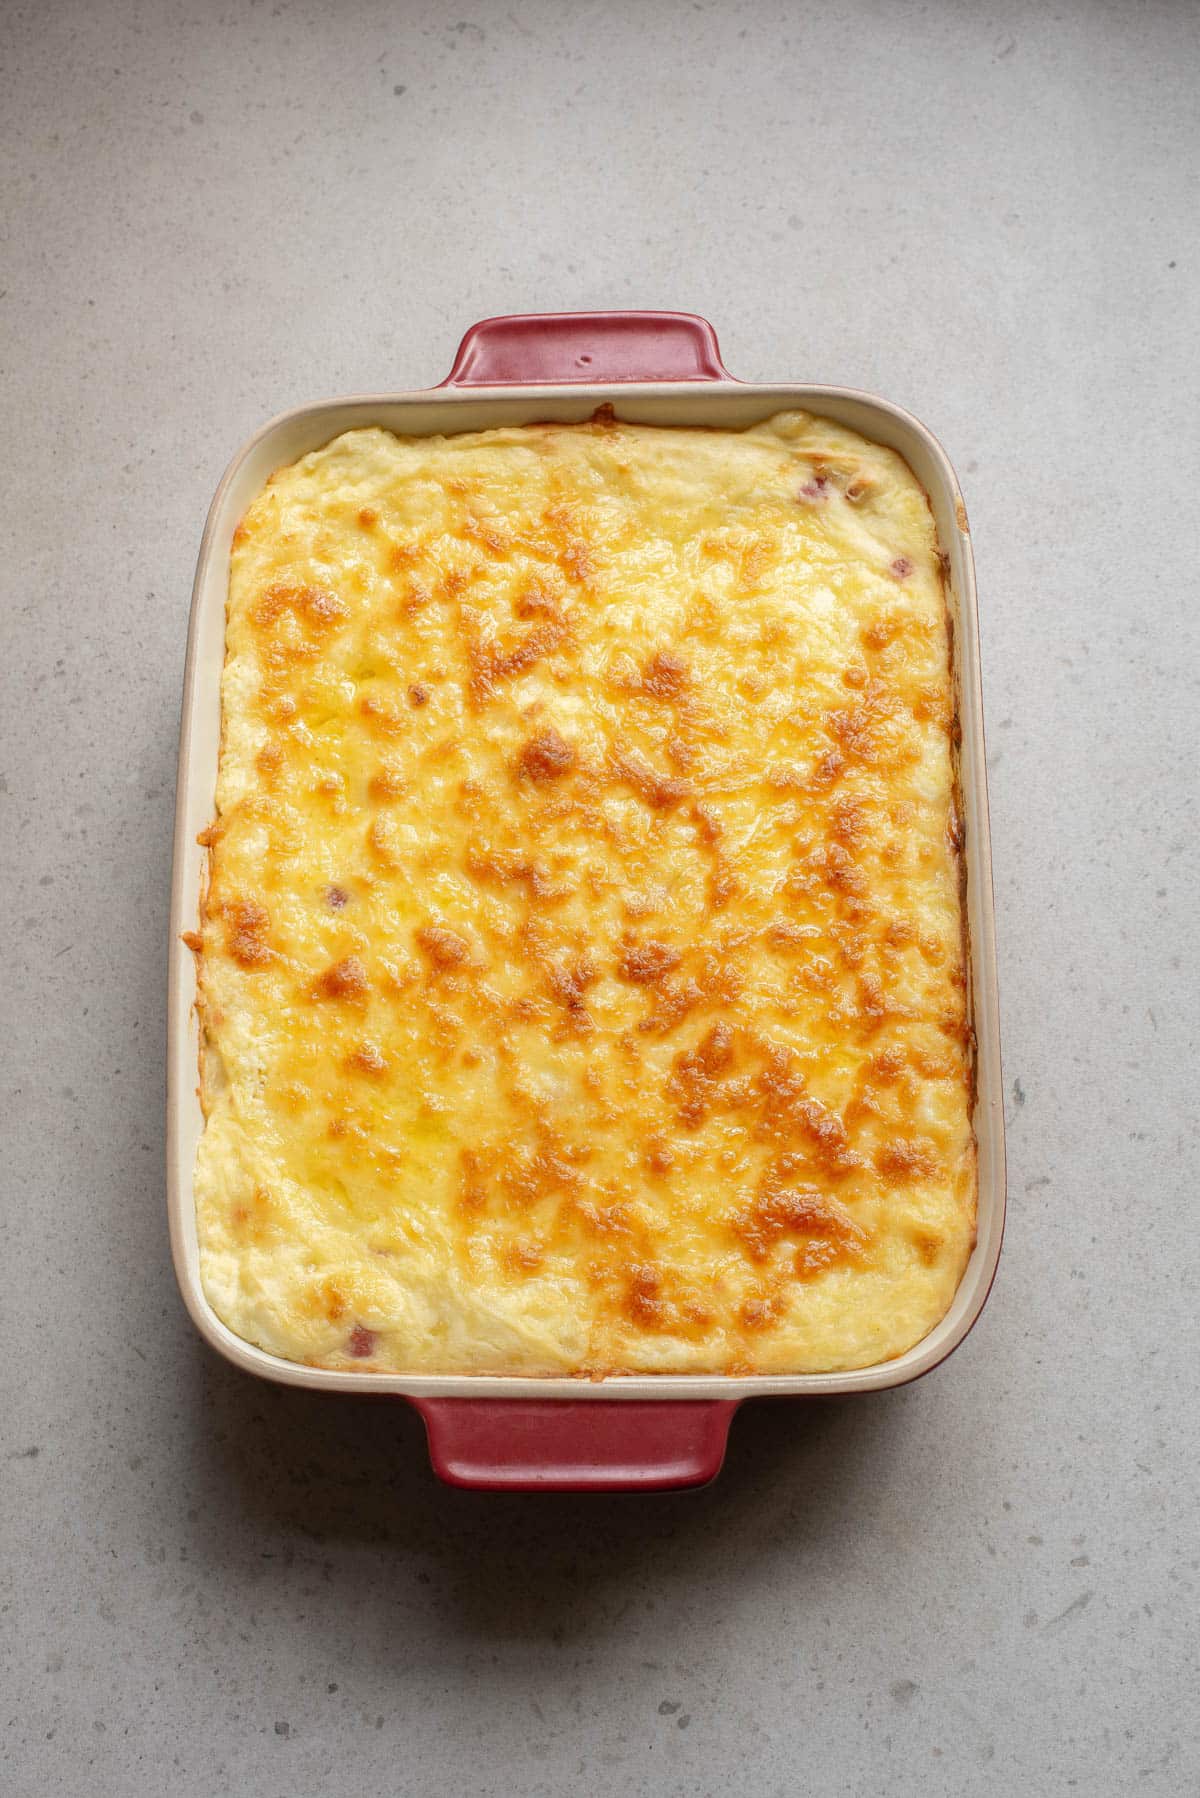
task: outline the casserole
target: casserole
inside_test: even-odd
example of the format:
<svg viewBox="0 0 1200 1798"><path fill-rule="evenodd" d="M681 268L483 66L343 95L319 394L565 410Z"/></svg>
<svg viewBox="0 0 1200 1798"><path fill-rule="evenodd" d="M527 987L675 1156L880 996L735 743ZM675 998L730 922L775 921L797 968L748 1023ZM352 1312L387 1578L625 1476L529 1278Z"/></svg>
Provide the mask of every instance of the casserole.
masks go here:
<svg viewBox="0 0 1200 1798"><path fill-rule="evenodd" d="M290 1384L401 1395L417 1406L425 1419L436 1469L445 1478L476 1485L611 1487L691 1485L717 1472L732 1409L745 1397L770 1394L825 1395L893 1386L928 1370L961 1340L982 1306L998 1256L1003 1210L1003 1148L977 642L970 551L961 496L942 451L913 419L868 396L827 388L741 385L724 373L710 326L681 314L600 314L486 321L466 334L449 381L433 393L335 401L285 415L261 431L233 462L216 495L202 544L193 603L182 728L172 918L168 1156L172 1238L181 1291L203 1336L239 1366ZM575 1378L375 1373L312 1367L267 1354L233 1335L211 1309L200 1284L192 1173L202 1118L195 1095L194 973L181 935L195 928L203 869L198 836L212 819L230 546L239 519L272 472L347 431L376 424L408 436L473 431L542 420L581 421L607 403L630 423L743 428L783 411L804 410L852 429L900 453L929 496L948 571L961 742L961 798L965 832L969 1002L976 1043L975 1131L978 1145L978 1235L974 1250L949 1312L917 1346L881 1364L824 1374L626 1374L592 1384Z"/></svg>

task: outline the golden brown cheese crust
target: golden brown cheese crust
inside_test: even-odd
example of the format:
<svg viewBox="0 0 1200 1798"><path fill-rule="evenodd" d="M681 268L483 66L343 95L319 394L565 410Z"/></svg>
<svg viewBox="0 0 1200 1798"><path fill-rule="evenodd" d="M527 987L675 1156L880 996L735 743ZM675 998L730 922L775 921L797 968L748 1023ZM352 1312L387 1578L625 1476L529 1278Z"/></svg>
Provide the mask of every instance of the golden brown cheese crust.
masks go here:
<svg viewBox="0 0 1200 1798"><path fill-rule="evenodd" d="M237 529L232 558L217 804L198 964L206 1121L195 1177L203 1277L212 1305L237 1334L279 1355L317 1365L409 1372L801 1372L869 1365L911 1347L947 1310L973 1242L975 1184L947 617L934 527L923 492L899 457L825 421L795 412L745 432L666 430L598 421L415 440L357 430L275 475Z"/></svg>

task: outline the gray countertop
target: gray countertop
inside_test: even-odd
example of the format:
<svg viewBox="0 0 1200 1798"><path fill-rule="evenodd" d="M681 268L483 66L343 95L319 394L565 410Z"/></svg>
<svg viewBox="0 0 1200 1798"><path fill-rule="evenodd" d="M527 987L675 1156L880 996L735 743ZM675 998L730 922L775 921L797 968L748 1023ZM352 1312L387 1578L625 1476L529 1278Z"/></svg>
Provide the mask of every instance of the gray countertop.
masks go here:
<svg viewBox="0 0 1200 1798"><path fill-rule="evenodd" d="M9 440L0 581L4 1282L0 1787L26 1795L722 1794L1191 1793L1197 1789L1196 1152L1197 347L1200 19L1191 4L766 5L461 0L461 11L411 4L10 4L2 8L0 387ZM416 1418L399 1405L324 1400L256 1384L201 1348L174 1291L163 1212L164 968L177 717L190 578L207 501L233 448L266 415L324 394L436 382L466 324L487 312L665 304L711 316L735 374L865 386L916 411L959 467L975 532L982 609L1010 1136L1010 1227L999 1283L979 1328L947 1366L914 1388L857 1403L749 1405L735 1422L724 1476L699 1496L491 1499L436 1486Z"/></svg>

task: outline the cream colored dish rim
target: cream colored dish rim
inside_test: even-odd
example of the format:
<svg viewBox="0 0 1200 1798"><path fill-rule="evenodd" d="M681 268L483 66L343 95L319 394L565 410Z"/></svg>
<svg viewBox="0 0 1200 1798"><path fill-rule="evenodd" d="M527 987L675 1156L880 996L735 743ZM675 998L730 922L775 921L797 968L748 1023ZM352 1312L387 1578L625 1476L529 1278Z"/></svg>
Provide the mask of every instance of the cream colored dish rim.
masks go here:
<svg viewBox="0 0 1200 1798"><path fill-rule="evenodd" d="M868 393L837 387L713 381L444 389L334 399L289 411L264 424L234 456L213 498L201 542L189 620L180 739L169 944L167 1174L169 1222L175 1270L186 1308L203 1338L234 1365L280 1383L322 1390L421 1397L735 1400L757 1396L833 1396L895 1387L930 1371L960 1344L984 1308L1001 1248L1006 1197L1003 1098L978 621L973 559L965 506L951 465L936 438L910 414ZM229 556L233 529L271 472L348 430L374 424L408 434L468 431L533 421L586 419L600 404L611 404L622 418L644 423L739 428L783 410L802 409L830 418L900 452L929 494L942 549L947 554L960 734L960 781L965 830L967 928L971 1010L976 1046L975 1130L978 1144L977 1242L948 1313L921 1342L894 1360L846 1372L740 1377L713 1375L624 1375L603 1379L365 1374L312 1368L271 1355L236 1336L218 1317L202 1291L192 1177L202 1120L197 1091L198 1043L194 962L181 934L197 928L205 852L195 838L211 820L216 776Z"/></svg>

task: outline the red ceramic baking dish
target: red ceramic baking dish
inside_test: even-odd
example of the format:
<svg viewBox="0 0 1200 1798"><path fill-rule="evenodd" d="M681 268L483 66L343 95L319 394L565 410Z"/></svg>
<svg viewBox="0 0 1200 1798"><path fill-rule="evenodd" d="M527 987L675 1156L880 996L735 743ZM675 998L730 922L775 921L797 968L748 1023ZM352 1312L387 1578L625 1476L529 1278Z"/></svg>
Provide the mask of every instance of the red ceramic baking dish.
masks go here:
<svg viewBox="0 0 1200 1798"><path fill-rule="evenodd" d="M961 1342L981 1312L994 1276L1001 1244L1005 1198L1002 1092L976 600L968 523L955 475L940 445L913 416L870 394L827 385L740 383L723 368L715 332L702 317L674 312L603 312L488 318L466 332L448 378L437 389L330 400L289 412L266 424L235 456L217 490L203 534L191 608L182 716L174 858L169 977L168 1184L173 1257L184 1302L202 1337L237 1366L268 1379L324 1391L394 1395L414 1405L425 1420L434 1470L452 1484L498 1489L662 1489L702 1484L719 1472L732 1415L743 1400L758 1396L833 1396L876 1391L909 1382L937 1365ZM896 1359L855 1371L787 1376L621 1376L598 1382L553 1378L397 1376L331 1371L284 1361L240 1340L216 1317L202 1288L191 1176L203 1121L197 1095L198 1042L193 957L180 939L197 926L205 853L196 840L214 813L229 556L233 529L269 474L349 429L375 424L406 434L470 431L541 420L580 421L608 403L622 419L658 425L741 428L790 408L821 414L901 453L926 489L948 563L961 745L959 778L966 831L966 901L972 1021L976 1047L975 1125L979 1170L977 1243L950 1310L924 1340Z"/></svg>

